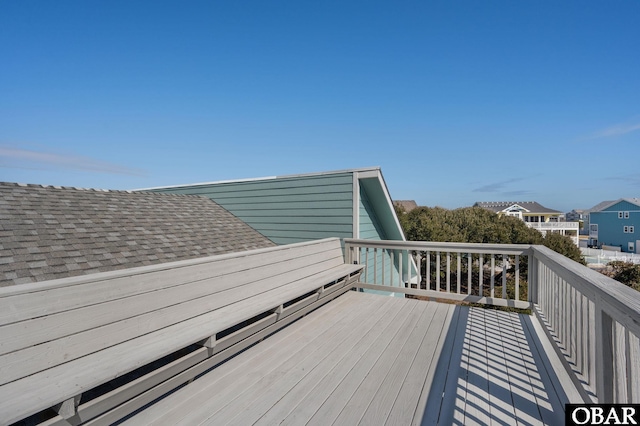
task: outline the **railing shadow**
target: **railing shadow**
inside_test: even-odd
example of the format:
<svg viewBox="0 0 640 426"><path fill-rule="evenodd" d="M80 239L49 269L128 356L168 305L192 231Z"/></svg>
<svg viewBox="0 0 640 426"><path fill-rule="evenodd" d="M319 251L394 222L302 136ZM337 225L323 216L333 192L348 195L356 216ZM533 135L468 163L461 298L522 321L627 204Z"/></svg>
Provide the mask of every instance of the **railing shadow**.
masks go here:
<svg viewBox="0 0 640 426"><path fill-rule="evenodd" d="M472 308L457 306L454 310L453 317L440 353L424 410L421 425L517 424L564 424L564 404L567 399L551 367L548 359L542 350L542 346L530 323L531 316L481 308Z"/></svg>

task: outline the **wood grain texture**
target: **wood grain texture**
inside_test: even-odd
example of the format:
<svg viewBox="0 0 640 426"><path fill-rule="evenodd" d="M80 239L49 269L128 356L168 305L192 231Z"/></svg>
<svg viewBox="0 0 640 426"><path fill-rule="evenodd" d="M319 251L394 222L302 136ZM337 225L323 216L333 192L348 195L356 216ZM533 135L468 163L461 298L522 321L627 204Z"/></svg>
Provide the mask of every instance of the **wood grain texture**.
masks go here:
<svg viewBox="0 0 640 426"><path fill-rule="evenodd" d="M240 253L234 257L229 255L216 256L202 261L182 261L170 266L136 268L135 271L99 274L103 279L90 278L63 280L33 286L30 291L5 291L0 296L0 310L3 323L0 327L0 413L7 414L7 421L12 421L78 395L82 392L177 350L216 334L225 329L351 274L361 268L357 265L344 265L339 239L329 239L321 241Z"/></svg>
<svg viewBox="0 0 640 426"><path fill-rule="evenodd" d="M566 398L550 364L545 363L538 349L538 340L517 314L350 292L269 338L130 419L127 424L260 424L362 424L552 424L562 417Z"/></svg>

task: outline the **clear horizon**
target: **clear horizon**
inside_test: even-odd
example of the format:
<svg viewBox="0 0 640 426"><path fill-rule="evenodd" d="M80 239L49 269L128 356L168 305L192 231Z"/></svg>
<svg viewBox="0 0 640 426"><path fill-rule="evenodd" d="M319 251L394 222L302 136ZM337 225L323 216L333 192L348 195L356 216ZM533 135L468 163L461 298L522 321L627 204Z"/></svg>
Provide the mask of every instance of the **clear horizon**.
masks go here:
<svg viewBox="0 0 640 426"><path fill-rule="evenodd" d="M0 181L110 189L128 189L380 166L393 200L413 199L420 205L458 208L480 201L535 201L555 210L588 209L603 201L640 195L640 28L640 1L625 0L613 3L595 2L380 2L188 2L0 2L0 94Z"/></svg>

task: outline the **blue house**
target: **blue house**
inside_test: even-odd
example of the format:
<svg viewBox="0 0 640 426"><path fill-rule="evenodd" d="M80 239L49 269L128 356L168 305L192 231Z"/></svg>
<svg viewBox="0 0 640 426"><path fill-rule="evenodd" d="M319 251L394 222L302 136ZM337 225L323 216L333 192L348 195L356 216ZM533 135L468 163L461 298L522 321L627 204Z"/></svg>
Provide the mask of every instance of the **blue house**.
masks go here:
<svg viewBox="0 0 640 426"><path fill-rule="evenodd" d="M604 245L609 246L620 247L621 251L633 253L640 253L640 198L626 198L614 201L604 206L597 211L591 211L589 221L589 233L591 244L600 247Z"/></svg>

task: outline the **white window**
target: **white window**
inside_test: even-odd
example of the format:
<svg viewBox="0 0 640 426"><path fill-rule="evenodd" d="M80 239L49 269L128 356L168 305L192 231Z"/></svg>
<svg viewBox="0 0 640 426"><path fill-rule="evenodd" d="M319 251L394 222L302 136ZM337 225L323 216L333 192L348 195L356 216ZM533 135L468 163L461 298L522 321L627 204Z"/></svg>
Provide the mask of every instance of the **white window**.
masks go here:
<svg viewBox="0 0 640 426"><path fill-rule="evenodd" d="M635 250L635 246L633 242L628 242L628 251L633 253Z"/></svg>
<svg viewBox="0 0 640 426"><path fill-rule="evenodd" d="M597 232L598 230L598 224L590 224L590 231L592 231Z"/></svg>
<svg viewBox="0 0 640 426"><path fill-rule="evenodd" d="M623 212L621 211L619 212L618 213L618 218L621 219L623 218Z"/></svg>
<svg viewBox="0 0 640 426"><path fill-rule="evenodd" d="M624 218L627 219L629 218L629 213L630 212L626 211L624 213Z"/></svg>
<svg viewBox="0 0 640 426"><path fill-rule="evenodd" d="M623 228L623 232L625 233L629 233L629 228L628 226L624 226Z"/></svg>
<svg viewBox="0 0 640 426"><path fill-rule="evenodd" d="M634 233L634 226L629 226L629 233Z"/></svg>

